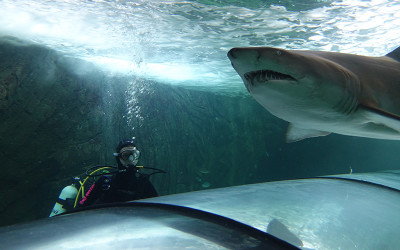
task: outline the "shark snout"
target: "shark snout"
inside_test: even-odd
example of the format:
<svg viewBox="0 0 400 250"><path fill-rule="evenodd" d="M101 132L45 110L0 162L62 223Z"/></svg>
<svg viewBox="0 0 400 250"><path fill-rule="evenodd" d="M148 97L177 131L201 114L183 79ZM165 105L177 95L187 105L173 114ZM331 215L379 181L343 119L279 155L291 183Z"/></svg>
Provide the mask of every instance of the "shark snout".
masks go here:
<svg viewBox="0 0 400 250"><path fill-rule="evenodd" d="M231 62L232 67L237 71L239 75L242 75L246 72L242 72L240 69L242 68L240 66L242 65L241 48L232 48L227 54L228 57Z"/></svg>
<svg viewBox="0 0 400 250"><path fill-rule="evenodd" d="M232 61L233 59L237 59L237 54L238 48L232 48L227 54L228 58Z"/></svg>
<svg viewBox="0 0 400 250"><path fill-rule="evenodd" d="M237 47L239 48L233 48L229 51L227 55L229 59L233 62L240 60L245 60L248 62L252 61L250 62L254 63L259 57L259 53L257 49L249 48L243 48Z"/></svg>
<svg viewBox="0 0 400 250"><path fill-rule="evenodd" d="M239 75L243 77L245 73L252 71L256 68L258 63L259 55L258 51L253 49L254 48L243 48L237 47L239 48L232 48L227 54L228 58L229 58L234 69L236 70Z"/></svg>

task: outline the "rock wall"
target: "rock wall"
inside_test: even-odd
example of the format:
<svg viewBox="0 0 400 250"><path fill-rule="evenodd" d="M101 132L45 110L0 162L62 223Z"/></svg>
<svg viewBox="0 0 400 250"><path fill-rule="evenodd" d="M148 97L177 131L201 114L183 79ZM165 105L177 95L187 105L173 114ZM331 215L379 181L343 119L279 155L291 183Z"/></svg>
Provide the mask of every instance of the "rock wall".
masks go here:
<svg viewBox="0 0 400 250"><path fill-rule="evenodd" d="M3 38L0 45L0 166L2 173L0 177L0 203L1 224L8 224L40 217L46 216L51 208L50 201L56 198L55 194L60 191L60 184L69 181L70 177L81 172L82 167L105 162L104 152L109 150L103 136L104 127L109 123L109 118L105 112L108 108L104 99L107 91L108 79L100 72L82 63L78 71L72 71L70 67L74 61L41 46L31 45L9 38Z"/></svg>
<svg viewBox="0 0 400 250"><path fill-rule="evenodd" d="M266 125L270 117L249 97L234 97L164 85L131 77L120 77L107 75L89 64L77 59L69 58L44 47L25 43L11 38L2 38L0 44L0 166L2 173L0 177L0 200L1 226L48 216L61 189L71 183L71 177L79 174L91 166L102 164L114 164L112 152L120 139L135 136L142 154L140 164L166 170L167 174L153 176L152 180L161 195L167 194L248 183L254 168L247 166L255 159L265 156L267 136L282 130L274 125Z"/></svg>
<svg viewBox="0 0 400 250"><path fill-rule="evenodd" d="M261 158L264 158L268 142L277 134L282 135L286 125L278 122L278 125L268 122L271 117L257 104L251 98L238 96L234 97L198 91L194 91L156 84L151 84L151 93L140 95L138 99L143 115L143 120L134 120L133 125L138 142L142 147L142 160L147 165L165 169L168 173L164 176L156 176L154 180L161 194L168 194L208 188L213 188L243 184L251 182L255 162ZM283 143L283 135L278 141Z"/></svg>

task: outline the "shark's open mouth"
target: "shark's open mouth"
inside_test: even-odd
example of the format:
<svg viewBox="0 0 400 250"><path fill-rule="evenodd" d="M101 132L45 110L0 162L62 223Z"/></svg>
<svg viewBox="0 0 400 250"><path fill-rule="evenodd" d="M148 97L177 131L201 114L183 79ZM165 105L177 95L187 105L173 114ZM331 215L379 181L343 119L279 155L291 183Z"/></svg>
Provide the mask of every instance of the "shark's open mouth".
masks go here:
<svg viewBox="0 0 400 250"><path fill-rule="evenodd" d="M293 81L297 81L292 76L277 72L269 70L261 70L257 71L252 71L244 74L245 79L249 81L252 85L254 80L255 80L259 82L265 82L273 80L280 80Z"/></svg>

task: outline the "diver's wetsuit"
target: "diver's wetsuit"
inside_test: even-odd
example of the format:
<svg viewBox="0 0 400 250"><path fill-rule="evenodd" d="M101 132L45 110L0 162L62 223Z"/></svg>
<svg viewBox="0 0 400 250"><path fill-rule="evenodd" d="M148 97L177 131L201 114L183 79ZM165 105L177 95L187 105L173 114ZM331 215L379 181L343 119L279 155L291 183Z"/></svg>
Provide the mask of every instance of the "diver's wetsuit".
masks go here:
<svg viewBox="0 0 400 250"><path fill-rule="evenodd" d="M155 197L159 195L149 180L149 175L143 174L137 174L135 167L130 167L124 172L119 172L113 175L105 175L100 177L89 190L86 194L86 197L79 202L79 205L83 207L95 204L129 201L134 200Z"/></svg>

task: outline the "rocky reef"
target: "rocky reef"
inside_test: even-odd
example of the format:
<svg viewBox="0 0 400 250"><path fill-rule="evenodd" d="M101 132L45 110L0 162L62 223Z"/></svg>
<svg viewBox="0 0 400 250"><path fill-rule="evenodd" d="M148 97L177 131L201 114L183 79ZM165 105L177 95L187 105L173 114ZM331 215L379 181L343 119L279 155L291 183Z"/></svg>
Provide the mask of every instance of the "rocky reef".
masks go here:
<svg viewBox="0 0 400 250"><path fill-rule="evenodd" d="M83 166L105 162L103 155L107 147L102 136L104 126L108 126L103 97L106 90L107 81L104 75L86 66L85 71L71 71L72 60L62 56L53 51L41 46L30 44L7 37L2 39L0 43L0 111L0 165L2 173L0 177L0 189L2 224L8 224L16 222L45 216L50 206L50 200L54 198L54 191L58 189L60 184L75 174L81 172ZM82 62L81 70L85 66Z"/></svg>

